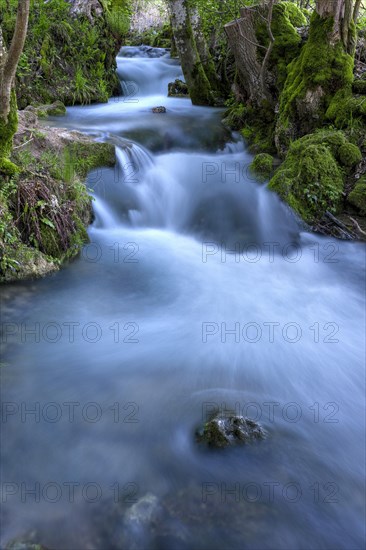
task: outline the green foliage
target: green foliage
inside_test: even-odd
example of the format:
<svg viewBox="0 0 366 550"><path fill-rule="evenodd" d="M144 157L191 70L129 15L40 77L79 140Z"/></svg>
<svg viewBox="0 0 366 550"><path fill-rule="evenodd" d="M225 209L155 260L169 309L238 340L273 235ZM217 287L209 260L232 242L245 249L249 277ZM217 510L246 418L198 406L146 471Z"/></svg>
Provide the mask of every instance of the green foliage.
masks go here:
<svg viewBox="0 0 366 550"><path fill-rule="evenodd" d="M34 275L45 269L48 271L77 253L88 238L85 227L90 222L91 208L91 199L82 180L90 169L104 165L112 166L115 161L114 147L110 144L91 142L73 142L61 150L54 146L52 140L47 142L47 133L37 132L42 135L39 142L33 140L27 147L15 149L12 154L12 158L20 168L14 178L5 182L0 190L0 280L9 279L27 274ZM32 136L36 135L37 130L32 129Z"/></svg>
<svg viewBox="0 0 366 550"><path fill-rule="evenodd" d="M16 87L19 107L24 108L30 104L49 104L57 99L68 105L76 103L85 103L106 101L120 87L115 71L116 66L115 57L121 45L127 23L127 12L129 1L106 1L106 11L102 17L96 17L92 23L86 16L73 17L70 13L70 4L64 0L50 0L46 3L42 0L31 0L29 28L24 50L18 67ZM2 18L2 27L6 43L10 42L14 28L18 0L0 0L0 11ZM9 2L10 9L6 9Z"/></svg>
<svg viewBox="0 0 366 550"><path fill-rule="evenodd" d="M10 269L16 269L17 265L10 252L19 239L19 234L15 226L12 215L9 211L8 204L14 202L16 195L16 186L11 178L8 182L4 182L0 189L0 275Z"/></svg>
<svg viewBox="0 0 366 550"><path fill-rule="evenodd" d="M120 39L127 35L129 30L130 20L130 11L122 8L118 8L111 11L107 12L106 18L108 26L111 31L114 35Z"/></svg>
<svg viewBox="0 0 366 550"><path fill-rule="evenodd" d="M292 143L285 160L270 182L269 188L275 191L308 223L313 223L319 220L326 211L336 212L341 200L344 184L344 172L336 159L340 159L342 148L351 146L341 132L324 130L306 136Z"/></svg>

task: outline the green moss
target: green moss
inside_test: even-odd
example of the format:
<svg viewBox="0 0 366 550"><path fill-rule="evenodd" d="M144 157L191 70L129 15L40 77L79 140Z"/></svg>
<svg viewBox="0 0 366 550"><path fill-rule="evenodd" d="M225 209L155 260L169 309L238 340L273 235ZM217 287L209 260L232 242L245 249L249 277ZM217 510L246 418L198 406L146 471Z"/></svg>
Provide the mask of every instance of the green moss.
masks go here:
<svg viewBox="0 0 366 550"><path fill-rule="evenodd" d="M240 103L233 103L226 112L223 123L235 130L239 130L248 143L250 151L254 153L276 153L274 142L275 116L272 107L269 102L263 101L261 107L257 110L251 106Z"/></svg>
<svg viewBox="0 0 366 550"><path fill-rule="evenodd" d="M261 153L256 155L253 161L250 166L250 170L260 178L258 179L264 180L268 179L271 175L273 171L273 157L266 153Z"/></svg>
<svg viewBox="0 0 366 550"><path fill-rule="evenodd" d="M339 206L344 186L343 181L344 175L337 161L337 155L346 142L345 138L340 132L322 131L302 138L293 143L290 147L287 157L270 182L269 188L275 191L308 223L315 223L327 210L335 212Z"/></svg>
<svg viewBox="0 0 366 550"><path fill-rule="evenodd" d="M247 114L247 107L242 103L235 103L229 107L229 108L225 113L222 122L229 127L234 130L240 130L244 125L246 120Z"/></svg>
<svg viewBox="0 0 366 550"><path fill-rule="evenodd" d="M77 174L80 178L85 178L88 172L95 168L103 166L109 167L114 166L116 161L115 152L115 147L109 143L94 142L82 143L77 142L71 144L65 149L63 162L64 168L63 174L65 179L69 181L73 174Z"/></svg>
<svg viewBox="0 0 366 550"><path fill-rule="evenodd" d="M7 160L11 153L13 141L13 137L16 132L18 125L17 104L14 90L11 94L10 103L10 111L6 122L1 116L0 119L0 171L8 176L16 172L14 165Z"/></svg>
<svg viewBox="0 0 366 550"><path fill-rule="evenodd" d="M58 99L66 104L98 102L105 101L114 93L119 93L119 83L116 73L116 56L123 41L123 25L126 32L126 11L123 7L126 3L113 7L109 1L104 2L104 14L100 17L95 17L92 23L85 15L73 16L70 12L70 4L64 0L51 0L47 2L32 2L29 21L29 29L25 46L17 72L16 87L19 108L24 108L30 104L49 104ZM16 16L18 0L0 0L0 14L7 13L1 23L5 41L10 44Z"/></svg>
<svg viewBox="0 0 366 550"><path fill-rule="evenodd" d="M332 98L326 113L326 119L333 122L337 128L344 129L353 126L355 123L361 125L366 121L366 102L365 98L353 96L350 88L346 88L338 91Z"/></svg>
<svg viewBox="0 0 366 550"><path fill-rule="evenodd" d="M331 151L333 156L337 158L339 155L339 151L342 146L348 143L346 138L343 132L335 130L324 129L322 130L318 130L312 134L307 135L292 144L291 149L294 154L299 153L308 145L326 145Z"/></svg>
<svg viewBox="0 0 366 550"><path fill-rule="evenodd" d="M295 3L285 1L274 5L272 23L271 27L275 40L269 63L269 68L276 71L277 77L277 88L282 89L287 75L287 65L299 54L301 39L295 27L306 26L307 20ZM269 44L269 39L266 21L260 18L256 26L256 35L260 44L267 47Z"/></svg>
<svg viewBox="0 0 366 550"><path fill-rule="evenodd" d="M285 8L285 12L292 25L295 27L301 27L307 25L307 18L304 13L305 10L301 10L294 2L288 1L290 2L282 2Z"/></svg>
<svg viewBox="0 0 366 550"><path fill-rule="evenodd" d="M361 214L366 215L366 176L359 181L351 192L348 196L348 202L354 206L359 210L360 210Z"/></svg>
<svg viewBox="0 0 366 550"><path fill-rule="evenodd" d="M353 92L357 94L361 94L365 95L366 93L366 79L357 79L355 80L354 81L352 87Z"/></svg>
<svg viewBox="0 0 366 550"><path fill-rule="evenodd" d="M354 58L346 52L342 42L333 43L331 39L333 28L333 18L320 18L318 14L314 11L310 26L309 37L300 54L288 67L288 74L280 101L280 110L276 133L279 148L286 149L292 139L313 131L324 123L325 114L337 92L344 94L350 93L353 80ZM329 111L326 116L329 118Z"/></svg>
<svg viewBox="0 0 366 550"><path fill-rule="evenodd" d="M340 147L339 152L339 157L341 164L348 168L352 168L353 167L362 160L362 154L359 148L355 145L351 143L346 143Z"/></svg>
<svg viewBox="0 0 366 550"><path fill-rule="evenodd" d="M8 159L4 158L0 158L0 174L4 176L10 177L15 175L15 174L19 172L19 168L12 162Z"/></svg>
<svg viewBox="0 0 366 550"><path fill-rule="evenodd" d="M60 101L55 101L55 102L49 105L43 105L35 107L35 109L36 113L39 118L45 118L49 116L61 116L66 114L66 108L64 104Z"/></svg>

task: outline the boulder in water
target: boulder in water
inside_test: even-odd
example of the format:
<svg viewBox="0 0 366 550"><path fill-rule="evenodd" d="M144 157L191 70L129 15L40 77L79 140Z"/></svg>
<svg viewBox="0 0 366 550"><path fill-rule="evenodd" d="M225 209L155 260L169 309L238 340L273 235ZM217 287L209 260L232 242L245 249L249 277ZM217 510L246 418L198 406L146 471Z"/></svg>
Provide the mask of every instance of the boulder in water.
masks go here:
<svg viewBox="0 0 366 550"><path fill-rule="evenodd" d="M188 87L186 83L179 79L176 79L175 81L168 84L168 97L188 97L189 95Z"/></svg>
<svg viewBox="0 0 366 550"><path fill-rule="evenodd" d="M243 444L251 443L254 441L266 438L266 433L258 423L248 418L231 414L225 414L225 411L215 414L210 420L204 424L203 428L196 433L197 441L205 443L210 447L221 448Z"/></svg>
<svg viewBox="0 0 366 550"><path fill-rule="evenodd" d="M157 497L150 493L148 493L140 499L126 511L124 519L123 532L123 536L121 540L124 542L123 546L132 550L140 550L147 547L153 531L155 527L159 522L162 510Z"/></svg>
<svg viewBox="0 0 366 550"><path fill-rule="evenodd" d="M163 106L160 106L152 108L152 112L155 113L166 113L166 108Z"/></svg>

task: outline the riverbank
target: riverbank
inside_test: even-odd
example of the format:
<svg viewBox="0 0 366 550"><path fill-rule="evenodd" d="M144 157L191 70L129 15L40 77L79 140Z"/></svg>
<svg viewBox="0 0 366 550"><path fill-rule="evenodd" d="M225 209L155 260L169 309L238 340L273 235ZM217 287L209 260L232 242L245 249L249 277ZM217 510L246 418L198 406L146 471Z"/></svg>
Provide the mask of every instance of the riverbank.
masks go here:
<svg viewBox="0 0 366 550"><path fill-rule="evenodd" d="M115 162L115 152L113 144L95 142L91 137L76 131L49 127L42 124L37 113L46 114L54 114L63 110L59 103L52 108L44 106L37 109L32 107L18 113L19 121L18 130L14 137L14 145L11 160L18 168L17 173L11 178L3 178L0 189L0 282L43 276L58 270L62 264L77 255L81 248L88 240L86 229L92 219L91 199L85 181L88 171L99 166L113 166Z"/></svg>

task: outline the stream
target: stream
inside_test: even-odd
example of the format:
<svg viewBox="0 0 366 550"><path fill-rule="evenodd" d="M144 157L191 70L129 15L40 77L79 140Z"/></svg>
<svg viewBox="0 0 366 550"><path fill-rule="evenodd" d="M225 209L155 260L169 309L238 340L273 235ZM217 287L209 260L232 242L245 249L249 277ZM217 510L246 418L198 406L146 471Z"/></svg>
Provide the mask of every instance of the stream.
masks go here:
<svg viewBox="0 0 366 550"><path fill-rule="evenodd" d="M90 241L77 259L46 279L10 284L2 288L2 319L7 328L2 340L1 396L2 400L1 545L16 537L34 537L50 549L112 548L185 550L216 549L359 549L364 545L365 437L365 245L313 235L284 204L248 171L252 156L239 135L229 131L221 124L223 109L193 106L188 98L167 98L167 84L182 76L179 64L163 50L125 46L116 60L124 94L104 104L68 108L66 116L48 123L86 132L116 144L117 166L91 171L87 183L94 197L95 220L89 229ZM217 451L203 449L195 441L195 430L217 408L232 409L261 423L269 436L258 444ZM156 106L165 106L167 113L152 113Z"/></svg>

